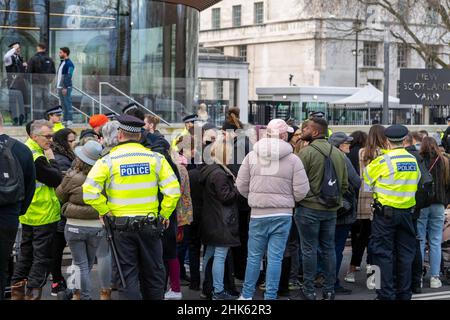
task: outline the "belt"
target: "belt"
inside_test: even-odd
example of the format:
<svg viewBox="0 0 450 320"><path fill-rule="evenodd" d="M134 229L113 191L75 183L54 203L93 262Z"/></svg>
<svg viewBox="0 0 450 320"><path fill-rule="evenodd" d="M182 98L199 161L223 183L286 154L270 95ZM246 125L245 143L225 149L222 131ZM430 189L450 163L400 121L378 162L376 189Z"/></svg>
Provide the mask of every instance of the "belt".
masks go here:
<svg viewBox="0 0 450 320"><path fill-rule="evenodd" d="M137 232L142 231L148 228L153 229L158 228L161 223L161 218L157 216L153 215L147 215L149 216L121 217L111 217L111 228L114 230L128 232Z"/></svg>

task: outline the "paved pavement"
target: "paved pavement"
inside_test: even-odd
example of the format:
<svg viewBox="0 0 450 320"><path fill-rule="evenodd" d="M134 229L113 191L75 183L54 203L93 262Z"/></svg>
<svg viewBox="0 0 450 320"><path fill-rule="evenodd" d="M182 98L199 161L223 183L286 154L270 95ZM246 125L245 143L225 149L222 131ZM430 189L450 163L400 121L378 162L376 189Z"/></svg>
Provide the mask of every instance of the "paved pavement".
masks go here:
<svg viewBox="0 0 450 320"><path fill-rule="evenodd" d="M340 295L336 296L336 300L374 300L376 296L375 291L367 289L366 280L365 265L362 266L362 270L356 273L356 283L352 284L343 281L351 256L351 248L347 247L344 253L343 268L341 268L341 284L352 291L352 295ZM443 287L439 289L429 289L429 277L425 277L424 284L423 293L418 295L413 295L413 300L450 300L450 285L443 280ZM92 296L94 300L99 299L99 280L95 265L92 275L93 288L92 289ZM200 300L200 292L191 290L187 287L182 287L183 299L186 300ZM56 300L57 298L50 295L50 281L44 289L43 295L43 299L48 300ZM291 298L283 297L279 299L283 300L302 300L299 296L299 291L291 291ZM263 293L259 288L255 298L259 300L263 300ZM117 292L113 292L112 299L117 300L118 298ZM320 289L317 289L317 296L320 297L321 293ZM243 284L237 283L239 290L242 285Z"/></svg>

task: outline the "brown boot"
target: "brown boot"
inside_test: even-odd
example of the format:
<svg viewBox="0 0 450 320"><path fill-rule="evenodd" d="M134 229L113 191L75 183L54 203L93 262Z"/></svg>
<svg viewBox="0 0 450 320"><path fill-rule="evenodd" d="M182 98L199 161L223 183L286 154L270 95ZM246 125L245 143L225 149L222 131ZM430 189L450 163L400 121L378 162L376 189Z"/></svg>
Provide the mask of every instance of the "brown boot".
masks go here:
<svg viewBox="0 0 450 320"><path fill-rule="evenodd" d="M81 300L80 291L81 290L76 290L73 295L72 300Z"/></svg>
<svg viewBox="0 0 450 320"><path fill-rule="evenodd" d="M42 288L27 288L25 298L25 300L41 300L42 292Z"/></svg>
<svg viewBox="0 0 450 320"><path fill-rule="evenodd" d="M100 300L111 300L111 294L112 290L110 289L101 289L100 294Z"/></svg>
<svg viewBox="0 0 450 320"><path fill-rule="evenodd" d="M22 281L17 282L11 286L11 300L24 300L25 298L25 296L26 280L22 280Z"/></svg>

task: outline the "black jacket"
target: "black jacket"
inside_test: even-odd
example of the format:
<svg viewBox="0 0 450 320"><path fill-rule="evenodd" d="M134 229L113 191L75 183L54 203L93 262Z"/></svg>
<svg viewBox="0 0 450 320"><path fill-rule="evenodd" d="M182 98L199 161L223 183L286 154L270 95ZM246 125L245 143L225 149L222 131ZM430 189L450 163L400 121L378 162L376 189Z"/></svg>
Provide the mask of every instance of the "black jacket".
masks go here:
<svg viewBox="0 0 450 320"><path fill-rule="evenodd" d="M200 182L201 172L200 170L201 166L199 165L188 165L187 169L188 169L190 188L191 193L190 193L192 201L193 209L193 221L190 226L199 226L200 224L203 207L203 190L202 186Z"/></svg>
<svg viewBox="0 0 450 320"><path fill-rule="evenodd" d="M353 166L358 174L359 176L360 172L359 157L359 153L362 147L359 145L354 145L350 150L349 154L347 154L347 156L350 160Z"/></svg>
<svg viewBox="0 0 450 320"><path fill-rule="evenodd" d="M71 159L66 155L56 152L54 152L56 162L60 171L65 173L66 172L72 167L73 160Z"/></svg>
<svg viewBox="0 0 450 320"><path fill-rule="evenodd" d="M446 184L446 180L450 178L445 176L445 171L444 167L443 160L439 160L434 166L432 170L431 169L431 174L433 178L434 197L432 200L432 204L442 204L446 207L449 203L449 193L450 185ZM435 159L431 160L429 157L425 156L423 158L426 168L431 168L435 161ZM450 161L450 160L447 156L447 161Z"/></svg>
<svg viewBox="0 0 450 320"><path fill-rule="evenodd" d="M444 135L442 141L442 145L444 146L445 150L445 152L450 154L450 126L449 126L444 133Z"/></svg>
<svg viewBox="0 0 450 320"><path fill-rule="evenodd" d="M28 73L35 74L32 76L33 84L48 84L53 80L56 73L56 69L54 61L44 52L38 52L29 60L27 69Z"/></svg>
<svg viewBox="0 0 450 320"><path fill-rule="evenodd" d="M238 197L238 191L234 184L234 178L219 165L213 164L202 167L201 172L200 182L203 186L203 206L201 218L201 237L204 245L208 245L222 247L235 247L240 245L239 235L238 210L236 201Z"/></svg>
<svg viewBox="0 0 450 320"><path fill-rule="evenodd" d="M0 225L5 226L17 226L19 222L19 216L25 214L34 197L35 187L36 173L32 154L29 148L24 144L20 142L16 142L11 150L13 154L16 158L23 172L25 196L23 201L19 203L3 207L0 208ZM11 138L6 135L0 135L0 139L4 141Z"/></svg>

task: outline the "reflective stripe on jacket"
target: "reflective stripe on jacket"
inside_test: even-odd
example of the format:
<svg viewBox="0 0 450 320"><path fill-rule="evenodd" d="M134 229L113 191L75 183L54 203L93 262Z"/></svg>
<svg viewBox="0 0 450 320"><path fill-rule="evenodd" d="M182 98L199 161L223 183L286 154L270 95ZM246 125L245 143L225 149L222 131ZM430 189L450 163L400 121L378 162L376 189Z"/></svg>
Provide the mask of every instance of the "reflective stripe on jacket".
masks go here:
<svg viewBox="0 0 450 320"><path fill-rule="evenodd" d="M378 200L383 206L389 206L400 209L405 209L413 207L416 203L415 196L420 178L420 170L416 158L401 147L400 149L384 151L384 154L377 158L368 165L364 171L364 180L368 185L373 187L374 194L374 198Z"/></svg>
<svg viewBox="0 0 450 320"><path fill-rule="evenodd" d="M96 162L83 185L83 199L85 203L90 205L98 211L101 216L110 212L115 216L142 216L151 213L158 213L159 204L158 191L164 196L161 205L160 213L164 218L168 219L176 207L180 196L180 186L178 180L166 159L161 155L153 152L136 142L128 142L113 148L110 153ZM101 194L105 188L107 197Z"/></svg>
<svg viewBox="0 0 450 320"><path fill-rule="evenodd" d="M55 192L55 189L48 186L36 180L36 187L33 199L25 215L19 217L19 219L22 224L33 226L40 226L56 222L60 220L60 204ZM45 157L42 149L36 142L29 138L25 143L32 152L34 161L40 157Z"/></svg>

